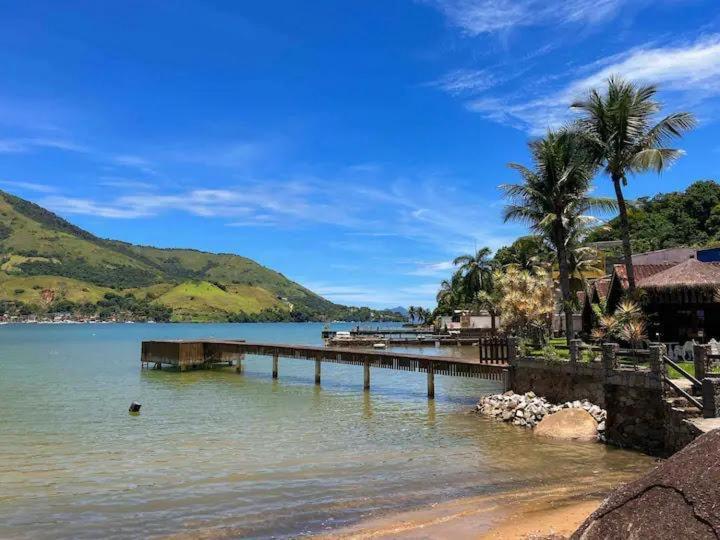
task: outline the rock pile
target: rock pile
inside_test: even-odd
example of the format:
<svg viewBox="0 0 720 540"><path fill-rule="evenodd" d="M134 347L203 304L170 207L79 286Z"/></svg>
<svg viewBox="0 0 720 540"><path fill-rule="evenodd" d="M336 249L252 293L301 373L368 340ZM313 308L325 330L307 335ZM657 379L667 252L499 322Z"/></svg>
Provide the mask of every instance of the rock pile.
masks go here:
<svg viewBox="0 0 720 540"><path fill-rule="evenodd" d="M483 415L495 418L518 426L533 427L539 423L545 416L567 408L584 409L598 422L598 437L602 440L605 428L606 411L586 400L578 400L561 404L553 404L544 398L537 396L532 392L524 394L515 394L512 390L501 394L484 396L477 405L477 411Z"/></svg>

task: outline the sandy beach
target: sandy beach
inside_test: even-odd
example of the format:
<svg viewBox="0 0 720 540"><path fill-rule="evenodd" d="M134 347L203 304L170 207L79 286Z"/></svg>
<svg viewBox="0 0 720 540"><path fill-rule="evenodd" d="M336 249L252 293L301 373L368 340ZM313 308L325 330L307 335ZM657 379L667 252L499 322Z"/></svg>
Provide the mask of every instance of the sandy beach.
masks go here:
<svg viewBox="0 0 720 540"><path fill-rule="evenodd" d="M495 496L471 497L434 504L423 508L370 519L347 528L334 531L315 537L319 540L341 539L348 540L387 539L421 540L442 539L464 540L503 539L501 540L568 537L601 502L605 493L579 488L552 487L547 489L526 490Z"/></svg>

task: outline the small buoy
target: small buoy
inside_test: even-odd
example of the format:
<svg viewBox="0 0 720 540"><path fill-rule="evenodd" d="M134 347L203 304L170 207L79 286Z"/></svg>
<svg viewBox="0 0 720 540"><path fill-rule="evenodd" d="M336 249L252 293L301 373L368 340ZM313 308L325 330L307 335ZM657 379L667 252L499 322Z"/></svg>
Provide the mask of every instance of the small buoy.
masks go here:
<svg viewBox="0 0 720 540"><path fill-rule="evenodd" d="M132 413L139 413L140 411L141 405L138 401L133 401L130 406L129 408L129 412Z"/></svg>

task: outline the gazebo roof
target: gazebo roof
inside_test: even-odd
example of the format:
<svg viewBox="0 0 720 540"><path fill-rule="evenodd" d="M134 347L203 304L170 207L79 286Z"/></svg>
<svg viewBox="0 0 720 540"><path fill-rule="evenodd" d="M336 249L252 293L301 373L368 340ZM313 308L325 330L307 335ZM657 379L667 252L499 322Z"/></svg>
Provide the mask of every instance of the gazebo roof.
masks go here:
<svg viewBox="0 0 720 540"><path fill-rule="evenodd" d="M696 259L689 259L681 263L672 267L639 280L638 287L645 289L680 289L703 288L711 288L720 287L720 264L716 263L707 263L701 262Z"/></svg>

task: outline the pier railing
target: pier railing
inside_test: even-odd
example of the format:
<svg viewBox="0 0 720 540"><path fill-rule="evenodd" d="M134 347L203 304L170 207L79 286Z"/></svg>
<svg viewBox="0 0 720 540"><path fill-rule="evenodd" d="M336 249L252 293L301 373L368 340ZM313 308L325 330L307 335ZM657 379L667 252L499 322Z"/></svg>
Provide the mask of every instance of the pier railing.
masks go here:
<svg viewBox="0 0 720 540"><path fill-rule="evenodd" d="M489 363L504 364L508 362L508 340L504 337L493 337L489 338L481 338L478 342L479 360L484 363Z"/></svg>

